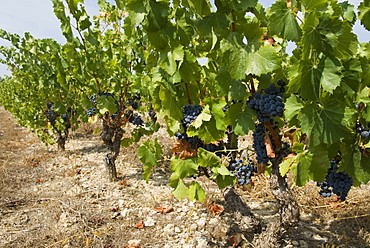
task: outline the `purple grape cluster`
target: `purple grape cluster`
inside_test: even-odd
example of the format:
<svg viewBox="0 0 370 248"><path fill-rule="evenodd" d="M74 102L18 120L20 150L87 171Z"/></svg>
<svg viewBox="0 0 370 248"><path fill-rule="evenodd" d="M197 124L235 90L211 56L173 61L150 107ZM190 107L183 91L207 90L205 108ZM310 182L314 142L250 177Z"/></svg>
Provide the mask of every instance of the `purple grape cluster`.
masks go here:
<svg viewBox="0 0 370 248"><path fill-rule="evenodd" d="M136 110L137 109L139 108L139 102L141 99L140 93L136 93L132 98L128 100L128 104L132 106L132 108Z"/></svg>
<svg viewBox="0 0 370 248"><path fill-rule="evenodd" d="M182 123L185 129L189 127L191 124L198 116L201 112L202 111L202 107L199 105L189 105L191 104L183 106L182 112L184 113L184 118L182 119Z"/></svg>
<svg viewBox="0 0 370 248"><path fill-rule="evenodd" d="M319 194L324 197L330 197L333 193L340 197L340 201L345 201L349 191L351 188L353 184L353 178L346 173L342 171L338 173L338 167L339 161L338 161L334 159L330 161L331 165L332 166L328 169L325 181L321 182L318 182L317 185L321 187Z"/></svg>
<svg viewBox="0 0 370 248"><path fill-rule="evenodd" d="M370 121L367 126L368 127L363 126L361 122L357 121L356 124L356 130L361 136L361 137L365 138L369 138L370 134L370 129L369 131L370 125Z"/></svg>
<svg viewBox="0 0 370 248"><path fill-rule="evenodd" d="M281 117L283 116L284 108L283 96L285 91L285 83L283 80L279 79L277 83L280 87L276 87L274 83L270 83L268 87L264 89L262 93L256 92L248 98L247 103L248 107L257 111L258 120L262 122L267 121L272 117L277 117L275 116Z"/></svg>
<svg viewBox="0 0 370 248"><path fill-rule="evenodd" d="M255 150L257 156L256 157L258 163L261 164L267 165L269 160L269 159L267 155L266 146L264 141L264 137L266 132L266 128L264 124L256 122L255 126L257 127L253 133L253 147Z"/></svg>
<svg viewBox="0 0 370 248"><path fill-rule="evenodd" d="M232 174L236 176L238 180L238 184L241 186L250 184L252 180L252 176L256 173L257 173L257 169L255 165L252 161L246 161L242 159L237 160L231 159L229 166L229 170Z"/></svg>
<svg viewBox="0 0 370 248"><path fill-rule="evenodd" d="M52 125L54 125L57 117L56 111L55 113L54 108L54 103L50 102L48 103L47 104L46 116L48 120L49 120Z"/></svg>
<svg viewBox="0 0 370 248"><path fill-rule="evenodd" d="M137 126L141 126L145 123L144 122L141 117L138 113L134 113L131 109L128 109L125 113L125 117L128 118L128 121L133 124Z"/></svg>

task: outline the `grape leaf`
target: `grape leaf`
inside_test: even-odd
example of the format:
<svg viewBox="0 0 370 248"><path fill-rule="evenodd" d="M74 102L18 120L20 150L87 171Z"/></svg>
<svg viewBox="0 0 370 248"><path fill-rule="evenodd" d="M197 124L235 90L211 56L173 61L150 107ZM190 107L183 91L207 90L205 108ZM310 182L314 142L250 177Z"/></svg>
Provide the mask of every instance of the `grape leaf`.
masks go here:
<svg viewBox="0 0 370 248"><path fill-rule="evenodd" d="M228 31L230 25L230 21L226 14L217 12L218 13L213 13L199 20L195 23L198 30L201 36L212 37L214 33L218 36L224 36Z"/></svg>
<svg viewBox="0 0 370 248"><path fill-rule="evenodd" d="M196 161L196 158L189 158L185 160L174 158L171 159L171 164L170 168L173 172L177 174L179 178L185 178L185 177L197 174L198 165Z"/></svg>
<svg viewBox="0 0 370 248"><path fill-rule="evenodd" d="M202 111L198 116L195 121L191 123L191 126L193 126L198 129L203 123L205 121L210 121L212 117L209 107L209 105L207 105L203 107Z"/></svg>
<svg viewBox="0 0 370 248"><path fill-rule="evenodd" d="M239 12L243 12L247 10L248 8L252 8L255 7L258 1L256 0L247 0L249 1L241 0L234 0L232 1L233 7L234 9Z"/></svg>
<svg viewBox="0 0 370 248"><path fill-rule="evenodd" d="M304 6L307 10L313 10L319 7L320 7L326 3L328 2L325 0L303 0L301 1Z"/></svg>
<svg viewBox="0 0 370 248"><path fill-rule="evenodd" d="M150 174L152 167L156 166L157 162L160 158L162 153L163 153L161 147L158 143L158 139L157 138L153 140L148 140L141 145L138 149L137 156L138 156L140 160L144 165L143 179L147 182L148 182Z"/></svg>
<svg viewBox="0 0 370 248"><path fill-rule="evenodd" d="M297 186L304 186L309 180L320 181L324 181L327 169L330 167L328 156L326 151L321 148L316 148L318 149L311 152L306 151L298 154L294 159L293 165L290 166L292 172L296 175L295 182ZM288 161L285 163L289 163Z"/></svg>
<svg viewBox="0 0 370 248"><path fill-rule="evenodd" d="M201 186L200 185L200 184L194 181L193 180L189 186L188 193L188 197L190 201L196 200L202 202L204 201L206 196L205 192Z"/></svg>
<svg viewBox="0 0 370 248"><path fill-rule="evenodd" d="M361 19L361 23L366 29L370 31L370 0L365 0L363 1L362 1L358 8L359 13L358 18L360 21Z"/></svg>
<svg viewBox="0 0 370 248"><path fill-rule="evenodd" d="M279 0L274 3L268 10L268 21L269 35L277 35L285 39L298 42L301 38L302 32L296 19L294 11L287 7L287 0Z"/></svg>
<svg viewBox="0 0 370 248"><path fill-rule="evenodd" d="M248 134L249 131L255 129L255 125L253 119L256 114L254 110L247 108L245 108L244 111L243 111L236 115L236 118L235 123L233 129L235 133L235 134L243 136L244 135Z"/></svg>
<svg viewBox="0 0 370 248"><path fill-rule="evenodd" d="M173 191L174 192L172 192L175 197L180 200L186 197L188 197L189 190L184 183L182 179L180 180L179 180L176 187Z"/></svg>
<svg viewBox="0 0 370 248"><path fill-rule="evenodd" d="M213 153L206 150L202 148L199 148L198 151L198 162L199 166L206 167L212 167L219 166L220 164L220 158Z"/></svg>
<svg viewBox="0 0 370 248"><path fill-rule="evenodd" d="M290 121L300 113L302 108L304 107L304 103L301 98L293 94L286 100L285 105L285 117Z"/></svg>
<svg viewBox="0 0 370 248"><path fill-rule="evenodd" d="M209 120L211 121L206 121L202 123L202 127L201 125L198 129L195 129L192 125L187 129L187 133L189 137L197 136L201 139L207 144L216 142L222 139L226 136L224 130L218 130L216 127L217 124L215 119L213 117Z"/></svg>
<svg viewBox="0 0 370 248"><path fill-rule="evenodd" d="M235 185L236 181L236 177L234 175L230 176L231 175L226 175L218 174L216 178L216 182L217 184L220 188L224 188L228 186Z"/></svg>
<svg viewBox="0 0 370 248"><path fill-rule="evenodd" d="M354 178L354 186L358 186L362 183L366 183L370 181L370 158L364 155L363 151L360 149L354 140L350 140L347 142L342 144L341 150L343 151L342 160L339 167L339 171L344 171Z"/></svg>
<svg viewBox="0 0 370 248"><path fill-rule="evenodd" d="M351 135L351 129L348 128L348 123L354 123L354 119L353 119L355 112L352 110L346 107L344 103L336 102L333 101L329 103L322 106L318 106L315 104L306 104L298 118L301 122L302 131L307 134L310 140L311 146L317 146L323 143L329 145L339 141L347 136Z"/></svg>
<svg viewBox="0 0 370 248"><path fill-rule="evenodd" d="M323 55L320 59L316 61L312 59L310 60L304 60L300 61L300 64L298 69L299 73L292 79L289 85L291 92L298 92L304 99L308 99L316 101L320 101L322 87L325 91L331 92L339 86L342 78L338 75L342 67L340 61L333 57L327 57Z"/></svg>
<svg viewBox="0 0 370 248"><path fill-rule="evenodd" d="M96 101L97 101L97 108L98 108L100 113L104 115L107 111L108 112L111 114L113 114L117 112L117 107L115 103L115 99L114 98L110 96L103 95L99 97L98 97Z"/></svg>

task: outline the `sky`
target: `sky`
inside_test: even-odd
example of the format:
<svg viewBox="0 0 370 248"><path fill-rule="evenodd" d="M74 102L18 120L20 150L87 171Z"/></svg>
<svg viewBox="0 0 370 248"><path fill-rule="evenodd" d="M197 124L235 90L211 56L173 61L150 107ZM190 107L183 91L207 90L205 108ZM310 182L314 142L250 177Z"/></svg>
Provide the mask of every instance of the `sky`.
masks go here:
<svg viewBox="0 0 370 248"><path fill-rule="evenodd" d="M26 32L30 32L35 38L52 38L63 44L64 42L64 38L60 30L60 24L58 20L54 15L51 0L2 0L0 11L0 28L12 33L16 33L22 36ZM370 32L364 29L358 21L354 26L354 31L358 36L359 42L370 42ZM97 4L97 0L85 0L85 5L90 16L98 14L99 10ZM0 64L0 76L6 75L10 75L6 65ZM266 7L269 7L275 1L271 0L259 0L259 2ZM358 7L360 0L350 0L349 2ZM8 44L0 38L0 45L6 45Z"/></svg>

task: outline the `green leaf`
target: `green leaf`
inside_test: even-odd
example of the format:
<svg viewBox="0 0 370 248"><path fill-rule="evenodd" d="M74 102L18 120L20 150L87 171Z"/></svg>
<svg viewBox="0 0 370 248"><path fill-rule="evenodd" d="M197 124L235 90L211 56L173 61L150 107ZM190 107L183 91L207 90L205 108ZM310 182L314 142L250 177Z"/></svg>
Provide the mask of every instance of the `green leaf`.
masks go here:
<svg viewBox="0 0 370 248"><path fill-rule="evenodd" d="M209 105L207 105L203 107L202 111L198 116L195 121L191 123L191 126L195 127L197 129L202 125L204 121L210 121L212 117L209 107Z"/></svg>
<svg viewBox="0 0 370 248"><path fill-rule="evenodd" d="M306 151L298 154L294 159L293 166L290 167L293 173L296 175L295 182L297 186L303 186L310 180L312 180L320 182L324 180L326 175L327 170L330 166L327 152L323 148L317 147L311 152Z"/></svg>
<svg viewBox="0 0 370 248"><path fill-rule="evenodd" d="M290 157L292 158L284 159L283 162L279 165L279 169L281 176L283 176L284 177L289 170L297 166L296 157Z"/></svg>
<svg viewBox="0 0 370 248"><path fill-rule="evenodd" d="M361 23L366 29L370 31L370 0L365 0L359 5L358 10L359 12L358 19L361 20Z"/></svg>
<svg viewBox="0 0 370 248"><path fill-rule="evenodd" d="M244 79L246 75L251 74L259 76L260 75L269 73L279 68L280 66L280 60L278 54L278 48L271 46L264 46L260 47L257 51L252 51L240 45L235 44L229 49L229 53L225 57L229 73L233 79Z"/></svg>
<svg viewBox="0 0 370 248"><path fill-rule="evenodd" d="M233 129L235 133L236 134L241 136L246 135L247 135L250 130L254 130L255 129L254 118L256 114L255 111L246 107L243 111L237 114L236 117L235 123Z"/></svg>
<svg viewBox="0 0 370 248"><path fill-rule="evenodd" d="M220 166L220 159L217 155L202 148L198 148L198 162L199 166L204 167L216 167Z"/></svg>
<svg viewBox="0 0 370 248"><path fill-rule="evenodd" d="M291 92L297 92L305 99L316 101L320 101L321 93L322 89L323 89L331 93L340 85L341 79L339 73L342 67L340 62L337 58L331 57L321 56L319 60L301 60L298 70L299 73L291 80L289 85Z"/></svg>
<svg viewBox="0 0 370 248"><path fill-rule="evenodd" d="M351 129L347 128L355 122L353 118L355 113L354 110L347 108L343 102L334 101L322 106L318 106L315 104L306 104L302 110L299 116L299 120L301 121L302 132L307 134L310 140L310 144L313 146L317 146L321 144L326 144L330 145L343 139L351 135Z"/></svg>
<svg viewBox="0 0 370 248"><path fill-rule="evenodd" d="M230 176L231 175L225 175L219 174L218 176L217 174L216 181L217 185L221 188L226 188L224 187L235 185L236 181L236 177L234 175Z"/></svg>
<svg viewBox="0 0 370 248"><path fill-rule="evenodd" d="M200 185L200 184L194 181L189 185L188 193L188 197L190 201L196 200L202 202L205 200L206 196L205 192L201 186Z"/></svg>
<svg viewBox="0 0 370 248"><path fill-rule="evenodd" d="M167 115L173 117L173 119L178 119L179 121L182 117L181 107L180 106L178 100L174 94L166 88L165 87L161 87L159 93L159 97L161 101L162 111Z"/></svg>
<svg viewBox="0 0 370 248"><path fill-rule="evenodd" d="M292 120L295 117L300 113L302 108L304 107L304 103L301 98L293 94L286 100L285 105L285 116L288 120Z"/></svg>
<svg viewBox="0 0 370 248"><path fill-rule="evenodd" d="M209 1L205 0L183 0L183 3L184 5L193 9L194 13L200 16L205 16L211 14Z"/></svg>
<svg viewBox="0 0 370 248"><path fill-rule="evenodd" d="M189 190L184 183L183 180L179 180L177 186L172 193L173 193L173 194L176 198L180 200L184 198L188 197L189 193Z"/></svg>
<svg viewBox="0 0 370 248"><path fill-rule="evenodd" d="M159 144L158 145L158 140L157 138L154 140L148 140L141 145L138 149L138 150L137 154L140 160L144 165L143 179L147 182L148 182L150 174L152 167L156 166L157 162L160 158L162 153L163 153L161 148Z"/></svg>
<svg viewBox="0 0 370 248"><path fill-rule="evenodd" d="M302 0L301 2L304 6L306 9L307 10L313 10L319 7L320 7L326 3L328 2L325 0Z"/></svg>
<svg viewBox="0 0 370 248"><path fill-rule="evenodd" d="M293 10L287 7L287 0L279 0L272 5L268 10L268 21L269 35L277 35L285 39L298 42L300 40L302 33L301 29L298 23Z"/></svg>
<svg viewBox="0 0 370 248"><path fill-rule="evenodd" d="M248 8L252 8L255 7L258 1L256 0L247 0L249 1L241 0L233 0L232 3L233 7L236 11L241 12L247 11Z"/></svg>
<svg viewBox="0 0 370 248"><path fill-rule="evenodd" d="M364 155L354 140L349 140L349 143L342 143L341 151L343 152L342 159L339 166L339 171L344 171L348 174L353 177L354 181L354 186L360 186L361 183L366 183L370 181L370 159Z"/></svg>
<svg viewBox="0 0 370 248"><path fill-rule="evenodd" d="M200 34L200 36L211 37L215 34L222 37L226 35L229 31L230 21L226 14L217 12L209 15L200 20L196 21L195 24Z"/></svg>
<svg viewBox="0 0 370 248"><path fill-rule="evenodd" d="M199 138L203 140L205 144L217 142L225 137L226 137L225 130L218 130L216 127L217 124L215 119L211 117L211 121L203 122L202 126L199 127L199 129L195 129L193 126L189 126L188 130L187 128L187 133L189 137L195 136L199 136Z"/></svg>
<svg viewBox="0 0 370 248"><path fill-rule="evenodd" d="M108 112L111 114L113 114L117 112L117 107L115 103L115 99L114 98L110 96L103 95L99 97L98 97L96 101L97 101L97 108L98 108L100 113L104 115L107 111Z"/></svg>
<svg viewBox="0 0 370 248"><path fill-rule="evenodd" d="M171 160L171 164L170 168L173 172L177 174L180 179L187 177L187 176L196 175L197 173L198 166L196 158L189 158L184 160L176 158L172 158Z"/></svg>

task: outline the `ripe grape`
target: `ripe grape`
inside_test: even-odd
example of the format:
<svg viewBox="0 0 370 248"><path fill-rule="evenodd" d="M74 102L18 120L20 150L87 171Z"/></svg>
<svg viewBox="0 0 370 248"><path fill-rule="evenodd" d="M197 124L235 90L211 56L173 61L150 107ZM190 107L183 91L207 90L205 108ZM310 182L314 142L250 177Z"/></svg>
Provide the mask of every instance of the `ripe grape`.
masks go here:
<svg viewBox="0 0 370 248"><path fill-rule="evenodd" d="M199 105L189 105L191 104L183 106L184 119L183 117L182 123L185 129L189 127L191 124L198 116L201 112L202 111L202 107Z"/></svg>
<svg viewBox="0 0 370 248"><path fill-rule="evenodd" d="M344 171L338 172L338 167L339 161L338 161L334 159L330 161L331 165L332 166L328 169L326 177L324 182L318 182L317 185L321 187L321 191L318 193L324 197L328 197L332 195L332 193L337 194L335 195L339 196L341 201L345 201L349 191L353 184L353 180L351 176L350 176L346 173Z"/></svg>
<svg viewBox="0 0 370 248"><path fill-rule="evenodd" d="M266 129L263 123L256 123L256 128L254 133L253 134L253 148L255 148L255 151L257 156L256 158L258 163L261 164L267 165L269 160L268 156L267 155L266 146L264 142L264 138L266 131Z"/></svg>
<svg viewBox="0 0 370 248"><path fill-rule="evenodd" d="M285 90L283 86L285 86L285 82L279 78L278 83L280 87L276 87L274 83L270 83L268 87L262 91L262 95L260 92L256 92L248 98L247 103L248 107L257 111L258 120L262 122L267 121L272 117L283 117L284 107L283 97Z"/></svg>
<svg viewBox="0 0 370 248"><path fill-rule="evenodd" d="M238 180L237 181L240 186L250 184L252 180L252 176L256 173L257 173L257 170L254 163L251 161L245 161L244 159L240 159L236 160L232 158L229 164L229 168L228 168L231 173L236 176Z"/></svg>

